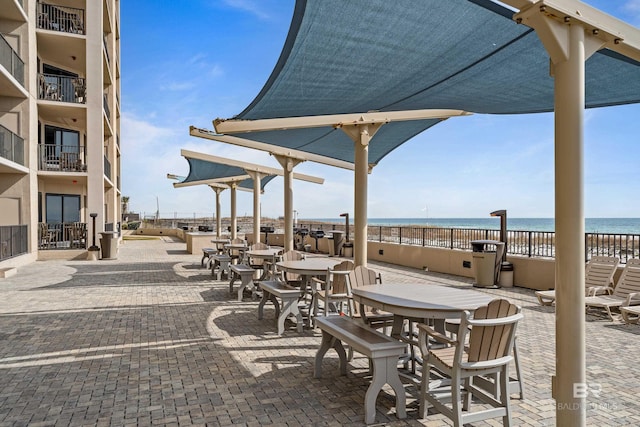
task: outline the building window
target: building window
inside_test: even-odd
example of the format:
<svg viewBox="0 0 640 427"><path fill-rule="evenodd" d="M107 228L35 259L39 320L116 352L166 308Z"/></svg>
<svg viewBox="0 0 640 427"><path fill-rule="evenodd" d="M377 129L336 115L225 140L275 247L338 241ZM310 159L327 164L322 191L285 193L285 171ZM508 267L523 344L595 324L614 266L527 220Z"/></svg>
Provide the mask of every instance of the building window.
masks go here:
<svg viewBox="0 0 640 427"><path fill-rule="evenodd" d="M51 194L46 194L46 223L61 223L80 222L80 195Z"/></svg>

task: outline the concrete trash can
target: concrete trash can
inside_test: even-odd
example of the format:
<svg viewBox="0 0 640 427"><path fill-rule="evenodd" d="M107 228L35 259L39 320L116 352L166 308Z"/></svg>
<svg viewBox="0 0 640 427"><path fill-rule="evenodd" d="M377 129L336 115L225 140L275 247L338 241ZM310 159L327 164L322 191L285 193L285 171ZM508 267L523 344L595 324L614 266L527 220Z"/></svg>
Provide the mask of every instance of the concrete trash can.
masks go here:
<svg viewBox="0 0 640 427"><path fill-rule="evenodd" d="M513 281L514 275L514 267L512 263L507 261L501 262L501 269L499 279L499 285L502 287L513 287L514 283Z"/></svg>
<svg viewBox="0 0 640 427"><path fill-rule="evenodd" d="M344 238L344 232L339 230L334 230L332 233L333 237L334 255L339 256L340 256L345 239Z"/></svg>
<svg viewBox="0 0 640 427"><path fill-rule="evenodd" d="M102 252L102 259L117 259L117 240L115 232L100 232L101 236L100 240L100 244Z"/></svg>
<svg viewBox="0 0 640 427"><path fill-rule="evenodd" d="M325 238L327 238L328 248L328 256L331 257L335 256L335 250L334 241L334 237L331 235L329 235Z"/></svg>
<svg viewBox="0 0 640 427"><path fill-rule="evenodd" d="M346 242L343 247L344 257L350 258L353 257L353 243L349 242Z"/></svg>
<svg viewBox="0 0 640 427"><path fill-rule="evenodd" d="M475 281L474 286L479 287L497 287L497 281L502 255L504 248L504 242L489 240L477 240L471 242L473 252L472 255L472 263L475 274Z"/></svg>

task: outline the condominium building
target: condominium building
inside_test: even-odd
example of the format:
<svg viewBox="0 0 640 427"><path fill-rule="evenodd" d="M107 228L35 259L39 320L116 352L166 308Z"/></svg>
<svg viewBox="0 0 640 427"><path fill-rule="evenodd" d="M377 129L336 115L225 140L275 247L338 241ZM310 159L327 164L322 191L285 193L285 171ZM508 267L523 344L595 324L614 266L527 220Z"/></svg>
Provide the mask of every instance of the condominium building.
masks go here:
<svg viewBox="0 0 640 427"><path fill-rule="evenodd" d="M80 257L93 242L93 236L104 231L119 231L121 190L120 183L120 0L0 0L0 268L24 265L40 258L61 257Z"/></svg>

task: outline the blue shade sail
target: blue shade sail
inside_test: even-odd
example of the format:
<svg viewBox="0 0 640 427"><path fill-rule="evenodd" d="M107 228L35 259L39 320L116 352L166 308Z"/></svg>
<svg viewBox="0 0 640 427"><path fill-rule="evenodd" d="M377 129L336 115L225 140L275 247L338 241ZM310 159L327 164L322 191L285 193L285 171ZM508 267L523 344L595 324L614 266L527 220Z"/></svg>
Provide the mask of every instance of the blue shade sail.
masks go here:
<svg viewBox="0 0 640 427"><path fill-rule="evenodd" d="M350 113L431 109L454 109L487 114L519 114L554 111L554 82L550 74L549 56L533 29L512 21L512 11L489 0L297 0L289 33L279 60L264 87L250 105L235 118L248 120ZM586 107L590 108L640 102L640 64L609 50L601 50L586 61ZM354 163L353 142L341 131L330 127L249 133L243 137L283 147L293 148ZM374 137L369 148L369 161L374 164L403 143L441 121L432 119L386 124Z"/></svg>
<svg viewBox="0 0 640 427"><path fill-rule="evenodd" d="M237 176L246 175L246 171L242 168L221 163L186 157L189 164L189 173L180 183L185 183L233 177ZM254 186L254 180L250 177L239 182L237 186L244 188L253 190ZM264 191L265 186L277 175L266 175L260 180L261 184L261 191Z"/></svg>

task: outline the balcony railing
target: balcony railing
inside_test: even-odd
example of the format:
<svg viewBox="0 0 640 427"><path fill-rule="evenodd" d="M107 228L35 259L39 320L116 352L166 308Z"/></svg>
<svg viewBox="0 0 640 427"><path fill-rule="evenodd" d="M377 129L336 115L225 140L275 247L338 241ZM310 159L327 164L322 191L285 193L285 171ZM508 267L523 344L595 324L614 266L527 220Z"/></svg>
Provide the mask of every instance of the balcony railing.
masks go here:
<svg viewBox="0 0 640 427"><path fill-rule="evenodd" d="M39 74L39 99L63 102L78 103L82 104L86 103L86 82L84 78L62 76L47 74Z"/></svg>
<svg viewBox="0 0 640 427"><path fill-rule="evenodd" d="M110 120L110 111L108 103L108 98L107 94L103 94L103 107L108 120Z"/></svg>
<svg viewBox="0 0 640 427"><path fill-rule="evenodd" d="M111 164L107 157L105 155L104 158L104 174L110 181L111 179Z"/></svg>
<svg viewBox="0 0 640 427"><path fill-rule="evenodd" d="M24 156L24 139L15 134L0 124L0 156L19 164L25 167Z"/></svg>
<svg viewBox="0 0 640 427"><path fill-rule="evenodd" d="M28 230L27 225L14 225L10 226L0 226L0 261L24 254L26 254L28 250Z"/></svg>
<svg viewBox="0 0 640 427"><path fill-rule="evenodd" d="M85 147L81 146L49 144L41 144L38 146L39 154L39 164L38 169L42 171L69 172L86 172L87 168Z"/></svg>
<svg viewBox="0 0 640 427"><path fill-rule="evenodd" d="M0 34L0 63L5 69L9 71L12 76L24 87L24 63L22 60L6 40L3 35Z"/></svg>
<svg viewBox="0 0 640 427"><path fill-rule="evenodd" d="M85 29L84 25L85 19L85 11L82 9L50 4L42 2L37 2L37 28L75 34L85 34Z"/></svg>
<svg viewBox="0 0 640 427"><path fill-rule="evenodd" d="M39 250L52 249L86 249L87 245L87 224L79 222L68 222L64 223L39 223Z"/></svg>
<svg viewBox="0 0 640 427"><path fill-rule="evenodd" d="M107 61L110 65L110 58L108 46L106 35L103 35L103 45L107 60Z"/></svg>

